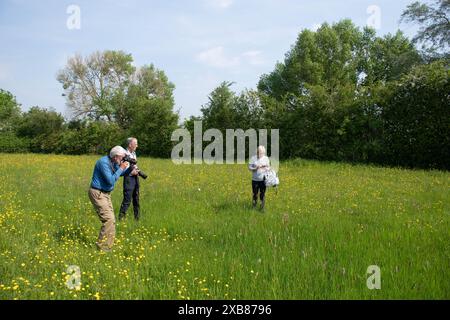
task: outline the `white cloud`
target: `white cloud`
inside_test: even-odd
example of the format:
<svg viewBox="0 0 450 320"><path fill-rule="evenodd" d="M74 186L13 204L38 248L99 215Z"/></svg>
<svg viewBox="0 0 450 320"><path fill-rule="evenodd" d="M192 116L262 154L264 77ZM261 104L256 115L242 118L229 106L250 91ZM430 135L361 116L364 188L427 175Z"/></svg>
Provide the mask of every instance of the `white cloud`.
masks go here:
<svg viewBox="0 0 450 320"><path fill-rule="evenodd" d="M242 54L242 57L251 65L263 65L265 62L262 56L262 55L261 51L247 51Z"/></svg>
<svg viewBox="0 0 450 320"><path fill-rule="evenodd" d="M220 68L230 68L240 66L243 64L247 64L253 66L262 65L266 63L262 55L261 51L254 50L248 51L236 56L228 56L222 46L218 46L209 49L202 52L197 55L197 60L209 66Z"/></svg>
<svg viewBox="0 0 450 320"><path fill-rule="evenodd" d="M206 0L207 4L211 6L217 7L223 9L225 9L231 6L232 5L234 0Z"/></svg>
<svg viewBox="0 0 450 320"><path fill-rule="evenodd" d="M227 57L222 46L218 46L207 50L202 52L197 55L197 60L206 64L213 67L223 68L232 67L239 65L240 61L240 57Z"/></svg>

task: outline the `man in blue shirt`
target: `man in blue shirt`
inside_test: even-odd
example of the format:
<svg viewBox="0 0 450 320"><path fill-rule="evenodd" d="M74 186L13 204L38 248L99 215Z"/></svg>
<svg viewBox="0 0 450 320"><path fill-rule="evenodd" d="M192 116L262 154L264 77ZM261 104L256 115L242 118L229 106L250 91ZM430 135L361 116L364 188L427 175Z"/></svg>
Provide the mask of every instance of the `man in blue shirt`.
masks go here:
<svg viewBox="0 0 450 320"><path fill-rule="evenodd" d="M119 177L126 174L130 174L131 168L128 162L122 162L123 157L125 156L126 152L121 146L117 146L111 149L109 156L105 156L101 158L96 162L88 195L99 217L102 224L97 243L97 247L101 250L110 251L115 239L115 217L111 200L111 192L114 188L115 183L118 181Z"/></svg>

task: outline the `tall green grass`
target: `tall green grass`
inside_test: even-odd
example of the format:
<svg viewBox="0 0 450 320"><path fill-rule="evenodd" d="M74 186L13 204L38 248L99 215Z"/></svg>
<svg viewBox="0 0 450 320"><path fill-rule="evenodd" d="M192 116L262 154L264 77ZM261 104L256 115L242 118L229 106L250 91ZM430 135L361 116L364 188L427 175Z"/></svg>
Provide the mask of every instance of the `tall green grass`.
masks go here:
<svg viewBox="0 0 450 320"><path fill-rule="evenodd" d="M265 213L251 208L251 177L245 165L175 165L169 160L139 158L140 166L150 177L141 183L141 222L134 222L131 207L126 220L117 224L117 238L113 252L103 254L94 249L100 223L86 195L97 156L14 155L1 154L0 159L0 299L417 299L450 299L450 172L421 171L298 160L280 163L281 185L278 190L268 189ZM368 290L366 283L369 265L378 265L381 270L381 290ZM82 273L80 290L67 288L67 270L69 265L78 265ZM113 191L113 204L117 215L122 198L122 180Z"/></svg>

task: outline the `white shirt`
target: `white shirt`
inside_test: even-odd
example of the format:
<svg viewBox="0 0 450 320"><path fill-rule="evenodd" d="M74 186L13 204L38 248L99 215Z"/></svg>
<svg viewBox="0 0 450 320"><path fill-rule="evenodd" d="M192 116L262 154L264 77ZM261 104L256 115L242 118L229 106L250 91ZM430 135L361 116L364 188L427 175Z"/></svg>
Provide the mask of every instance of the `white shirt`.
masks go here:
<svg viewBox="0 0 450 320"><path fill-rule="evenodd" d="M127 148L126 150L126 155L133 159L137 160L137 157L135 152L130 152ZM131 173L128 175L132 176ZM137 168L137 165L134 167Z"/></svg>
<svg viewBox="0 0 450 320"><path fill-rule="evenodd" d="M264 179L264 175L269 169L270 165L270 161L268 157L264 156L258 159L256 155L250 159L250 160L248 168L252 171L252 180L255 181L263 181ZM258 165L263 166L261 165L265 165L268 167L264 168L260 168L256 170L255 170Z"/></svg>

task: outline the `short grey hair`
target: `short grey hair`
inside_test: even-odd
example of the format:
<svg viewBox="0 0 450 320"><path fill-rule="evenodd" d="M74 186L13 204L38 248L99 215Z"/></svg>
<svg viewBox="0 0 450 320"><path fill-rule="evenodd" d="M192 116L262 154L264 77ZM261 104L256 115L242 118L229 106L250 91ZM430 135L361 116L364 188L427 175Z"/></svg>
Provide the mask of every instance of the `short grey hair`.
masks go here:
<svg viewBox="0 0 450 320"><path fill-rule="evenodd" d="M135 140L137 141L137 138L133 137L129 137L128 139L127 137L126 144L128 147L134 139Z"/></svg>
<svg viewBox="0 0 450 320"><path fill-rule="evenodd" d="M118 155L121 156L126 154L126 150L122 147L120 146L116 146L112 148L109 155L111 159Z"/></svg>

